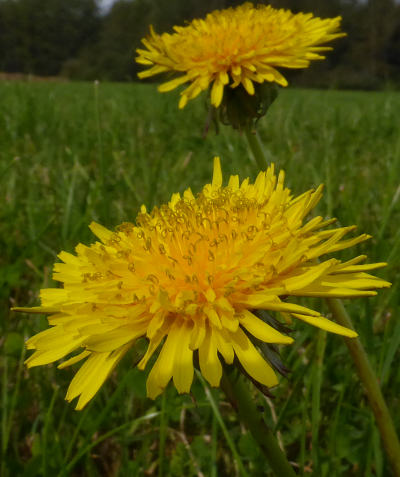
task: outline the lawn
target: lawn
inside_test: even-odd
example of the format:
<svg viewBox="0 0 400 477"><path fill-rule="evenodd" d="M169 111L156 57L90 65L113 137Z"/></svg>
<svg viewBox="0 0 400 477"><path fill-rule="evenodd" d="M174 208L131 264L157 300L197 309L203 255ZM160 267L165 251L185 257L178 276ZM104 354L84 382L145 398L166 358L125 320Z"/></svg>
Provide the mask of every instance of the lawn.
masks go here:
<svg viewBox="0 0 400 477"><path fill-rule="evenodd" d="M125 221L133 221L142 203L149 208L167 201L171 194L190 187L197 192L211 177L213 156L220 155L225 178L231 174L254 178L258 172L243 137L224 126L216 135L212 124L205 138L207 110L201 97L179 112L176 93L158 94L154 85L122 84L0 82L0 213L1 437L2 443L1 476L123 476L130 475L197 476L238 475L241 467L251 476L271 475L253 439L240 425L221 392L209 389L196 377L191 395L179 396L172 385L154 402L145 397L146 373L132 368L133 354L128 355L86 409L79 413L63 399L74 370L57 370L55 364L28 370L22 364L30 352L24 351L23 340L46 327L45 316L12 313L9 307L38 305L38 289L55 285L51 277L52 266L61 250L72 251L78 242L89 244L94 238L87 226L93 220L112 228ZM324 182L326 192L316 211L323 216L337 217L340 225L358 224L358 232L371 234L374 238L340 255L343 259L364 252L370 260L389 264L376 274L394 283L391 289L380 291L377 297L352 301L347 307L379 377L382 388L399 429L400 374L399 367L400 323L396 316L400 303L400 176L399 93L301 90L289 89L282 92L258 127L271 161L286 171L286 183L297 194ZM324 333L299 322L293 324L295 344L282 349L283 361L291 371L267 400L254 390L254 397L269 424L277 432L290 460L296 464L300 475L330 476L384 476L391 475L375 423L342 338Z"/></svg>

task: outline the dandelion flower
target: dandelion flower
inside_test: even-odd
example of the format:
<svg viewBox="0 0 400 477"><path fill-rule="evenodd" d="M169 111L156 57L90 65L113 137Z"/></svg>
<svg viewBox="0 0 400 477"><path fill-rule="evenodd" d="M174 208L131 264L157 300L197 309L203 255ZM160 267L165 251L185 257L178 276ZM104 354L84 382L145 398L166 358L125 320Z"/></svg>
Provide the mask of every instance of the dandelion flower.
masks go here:
<svg viewBox="0 0 400 477"><path fill-rule="evenodd" d="M391 285L365 272L384 266L384 263L360 264L366 257L360 256L344 262L326 255L355 245L367 239L367 235L343 239L354 227L326 229L333 221L318 216L306 222L306 217L321 198L322 186L296 197L284 185L284 172L275 175L273 166L260 173L253 185L247 178L240 184L238 176L231 176L227 186L223 186L219 159L215 157L213 179L195 196L189 188L182 195L173 193L170 202L148 213L143 205L135 223L124 223L113 232L94 222L89 227L100 240L89 246L78 244L75 254L60 252L59 257L63 263L55 264L53 278L64 284L63 288L41 290L41 306L16 310L48 313L51 327L27 340L27 348L37 350L26 360L29 367L50 363L78 351L58 367L62 368L86 359L72 380L66 397L69 401L79 396L77 409L81 409L94 395L119 361L140 336L147 338L148 347L137 367L144 369L155 350L160 351L147 379L148 396L155 399L172 379L179 393L190 392L194 372L193 355L197 355L201 373L212 386L218 386L222 375L221 356L228 365L237 360L252 379L268 387L278 384L275 373L256 348L255 342L288 344L293 341L256 316L256 309L277 312L286 320L293 317L323 329L353 338L356 333L329 320L313 309L291 302L290 297L355 297L376 295L375 289Z"/></svg>
<svg viewBox="0 0 400 477"><path fill-rule="evenodd" d="M180 109L211 85L211 104L217 108L221 104L225 85L235 88L241 85L249 95L254 95L254 83L267 82L287 86L287 81L277 68L307 68L312 60L324 59L322 52L332 49L322 45L346 34L339 32L341 17L322 19L303 13L293 14L290 10L275 9L270 6L260 5L255 7L250 3L246 3L241 6L213 12L207 15L205 19L196 19L184 27L174 26L174 33L164 33L159 35L150 27L150 37L141 40L146 49L137 49L137 62L151 68L138 74L142 79L166 72L177 73L177 77L160 85L159 91L164 92L172 90L185 83L191 83L181 94L179 105Z"/></svg>

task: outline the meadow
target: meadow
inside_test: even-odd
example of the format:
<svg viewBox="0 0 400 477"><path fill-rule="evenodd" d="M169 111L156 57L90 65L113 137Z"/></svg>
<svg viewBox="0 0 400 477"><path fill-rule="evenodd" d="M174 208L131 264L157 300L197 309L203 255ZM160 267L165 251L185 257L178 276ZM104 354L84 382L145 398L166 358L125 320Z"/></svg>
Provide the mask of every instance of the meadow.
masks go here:
<svg viewBox="0 0 400 477"><path fill-rule="evenodd" d="M213 155L220 155L225 178L232 174L254 178L258 170L242 137L225 126L216 135L212 126L204 138L207 112L201 97L179 112L176 93L160 95L153 84L124 84L0 82L0 264L1 476L126 476L130 475L191 476L273 475L253 439L239 423L220 390L210 390L196 377L191 395L179 395L171 385L155 402L145 398L146 373L132 368L133 357L129 353L89 405L79 413L63 399L74 369L58 370L54 364L27 370L22 363L30 353L24 350L24 340L46 327L46 316L11 313L10 306L35 306L40 288L56 285L51 279L52 266L61 250L73 251L76 244L95 241L87 225L93 220L112 228L125 221L133 221L142 203L149 208L167 201L172 193L191 187L196 192L211 179ZM323 216L337 217L340 225L357 224L359 232L373 235L372 239L338 255L344 258L366 253L370 261L389 262L377 275L394 283L390 289L380 291L377 297L345 302L372 362L398 429L400 428L399 308L400 256L400 93L302 90L283 90L265 118L260 120L259 129L271 161L287 172L287 184L297 194L324 182L326 192L316 211ZM254 390L254 398L300 475L329 476L391 476L378 432L343 339L298 322L293 324L295 343L282 349L282 360L291 371L267 399Z"/></svg>

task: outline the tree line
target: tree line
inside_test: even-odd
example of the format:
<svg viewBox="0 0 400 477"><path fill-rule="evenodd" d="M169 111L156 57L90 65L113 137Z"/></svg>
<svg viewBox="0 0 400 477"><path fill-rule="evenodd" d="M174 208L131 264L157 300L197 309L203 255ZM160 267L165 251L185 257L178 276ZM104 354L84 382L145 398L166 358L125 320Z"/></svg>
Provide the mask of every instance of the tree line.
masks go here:
<svg viewBox="0 0 400 477"><path fill-rule="evenodd" d="M210 11L244 3L236 0L117 0L107 13L102 12L96 0L0 0L0 72L14 72L44 76L64 76L72 79L89 80L131 81L136 79L140 66L134 63L135 49L140 46L140 40L148 34L149 24L153 25L157 32L170 31L173 25L181 24L196 17L201 17ZM291 80L297 84L310 86L372 89L400 86L400 4L394 0L271 0L267 2L277 8L288 8L294 12L311 12L320 17L343 16L342 27L348 37L334 41L333 50L327 54L327 60L315 64L309 69L290 73Z"/></svg>

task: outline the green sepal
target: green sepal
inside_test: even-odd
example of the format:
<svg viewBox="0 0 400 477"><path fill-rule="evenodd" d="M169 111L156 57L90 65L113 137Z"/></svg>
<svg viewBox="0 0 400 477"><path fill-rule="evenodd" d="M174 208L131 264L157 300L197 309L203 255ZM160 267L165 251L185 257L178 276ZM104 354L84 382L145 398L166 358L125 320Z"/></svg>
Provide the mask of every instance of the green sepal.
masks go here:
<svg viewBox="0 0 400 477"><path fill-rule="evenodd" d="M278 95L278 88L275 84L264 82L263 84L254 84L255 90L254 95L249 95L245 89L241 86L234 88L225 87L224 92L224 96L221 104L218 108L214 108L216 119L226 125L230 125L235 129L242 130L249 127L253 128L259 119L264 116Z"/></svg>

